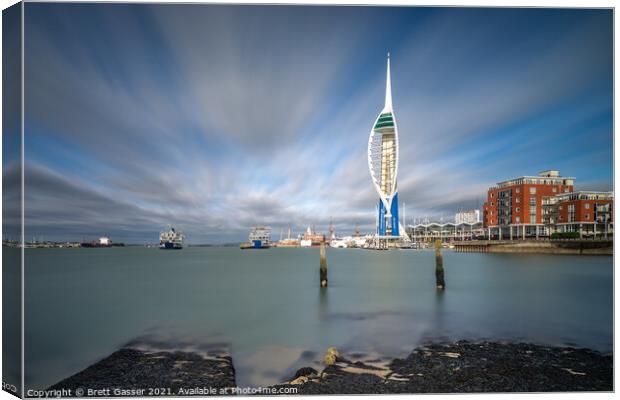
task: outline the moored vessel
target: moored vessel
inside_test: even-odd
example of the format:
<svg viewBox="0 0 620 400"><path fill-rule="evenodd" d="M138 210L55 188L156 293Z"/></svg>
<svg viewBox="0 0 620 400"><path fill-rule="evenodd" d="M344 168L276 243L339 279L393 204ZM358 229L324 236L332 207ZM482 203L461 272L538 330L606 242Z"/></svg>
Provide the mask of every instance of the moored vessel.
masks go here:
<svg viewBox="0 0 620 400"><path fill-rule="evenodd" d="M265 249L271 247L270 240L270 227L265 227L259 226L252 229L249 235L249 241L240 245L240 249Z"/></svg>
<svg viewBox="0 0 620 400"><path fill-rule="evenodd" d="M316 233L309 225L307 229L300 241L300 247L315 247L320 246L321 243L325 241L326 237L322 234Z"/></svg>
<svg viewBox="0 0 620 400"><path fill-rule="evenodd" d="M182 233L175 230L172 226L169 231L160 233L160 240L159 249L182 249L183 247L184 237Z"/></svg>
<svg viewBox="0 0 620 400"><path fill-rule="evenodd" d="M109 237L105 236L101 236L98 240L94 240L90 242L83 242L79 245L82 247L111 247L114 245L113 244Z"/></svg>
<svg viewBox="0 0 620 400"><path fill-rule="evenodd" d="M288 237L283 239L281 239L273 246L278 247L300 247L300 241L297 239L291 238L291 228L289 225L288 230Z"/></svg>
<svg viewBox="0 0 620 400"><path fill-rule="evenodd" d="M344 237L346 238L341 238L335 237L331 239L329 243L330 247L335 248L348 248L350 243L350 238Z"/></svg>

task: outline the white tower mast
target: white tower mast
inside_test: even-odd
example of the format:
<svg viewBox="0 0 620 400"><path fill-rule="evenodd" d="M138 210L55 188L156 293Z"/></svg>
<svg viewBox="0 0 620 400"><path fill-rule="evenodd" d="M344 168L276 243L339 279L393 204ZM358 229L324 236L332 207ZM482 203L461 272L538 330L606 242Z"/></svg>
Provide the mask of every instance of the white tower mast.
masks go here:
<svg viewBox="0 0 620 400"><path fill-rule="evenodd" d="M395 117L393 112L391 86L390 57L388 52L386 74L386 87L384 108L378 116L374 123L370 133L368 145L368 163L371 176L374 186L381 200L385 209L384 221L379 221L380 226L387 226L392 217L391 213L392 207L392 202L397 192L397 180L399 151L398 140L398 131ZM390 221L390 230L395 230ZM399 221L393 222L400 225Z"/></svg>
<svg viewBox="0 0 620 400"><path fill-rule="evenodd" d="M388 51L387 56L387 66L386 83L385 104L382 113L393 112L392 105L391 81L390 64L390 54Z"/></svg>

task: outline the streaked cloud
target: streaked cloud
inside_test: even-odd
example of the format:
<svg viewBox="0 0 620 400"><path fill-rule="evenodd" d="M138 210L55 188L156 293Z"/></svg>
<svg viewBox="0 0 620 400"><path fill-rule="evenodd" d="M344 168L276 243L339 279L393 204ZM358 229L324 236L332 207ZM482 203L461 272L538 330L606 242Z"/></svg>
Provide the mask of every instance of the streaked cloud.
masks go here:
<svg viewBox="0 0 620 400"><path fill-rule="evenodd" d="M368 232L374 225L377 199L367 173L366 148L370 126L382 106L386 51L393 53L394 102L400 130L401 158L399 173L400 200L407 204L407 217L450 218L458 207L477 207L488 186L499 180L554 167L577 178L579 188L612 188L612 14L610 10L465 9L168 5L52 4L29 3L26 28L26 131L28 188L27 211L30 235L74 239L106 233L126 242L155 241L158 231L172 223L184 230L192 243L243 240L252 224L269 224L277 231L291 224L298 232L310 223L323 230L332 219L341 232L351 231L356 224Z"/></svg>

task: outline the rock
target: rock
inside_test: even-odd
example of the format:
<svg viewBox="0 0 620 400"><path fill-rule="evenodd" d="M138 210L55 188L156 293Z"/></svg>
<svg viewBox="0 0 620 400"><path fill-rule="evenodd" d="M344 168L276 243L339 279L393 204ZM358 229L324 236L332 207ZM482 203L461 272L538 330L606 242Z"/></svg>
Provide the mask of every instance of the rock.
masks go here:
<svg viewBox="0 0 620 400"><path fill-rule="evenodd" d="M326 352L325 356L324 357L324 363L327 365L331 365L335 363L338 359L340 355L339 351L334 347L329 347Z"/></svg>
<svg viewBox="0 0 620 400"><path fill-rule="evenodd" d="M318 371L311 367L303 367L296 371L296 372L292 379L290 379L291 381L303 376L304 377L313 377L318 376Z"/></svg>
<svg viewBox="0 0 620 400"><path fill-rule="evenodd" d="M131 389L138 389L162 387L169 388L169 395L177 395L183 388L202 387L224 388L236 386L235 371L232 360L229 356L214 356L204 357L196 353L177 351L165 351L151 352L128 348L122 348L100 361L50 387L50 389L71 389L74 394L77 388L104 389L110 388Z"/></svg>
<svg viewBox="0 0 620 400"><path fill-rule="evenodd" d="M570 349L522 343L506 343L488 342L474 343L461 341L452 343L431 344L415 349L404 359L393 359L387 368L379 368L359 361L351 362L340 356L336 349L328 349L325 355L325 368L313 378L299 379L298 394L303 395L328 394L373 394L442 393L524 392L613 391L613 354L602 354L586 349Z"/></svg>
<svg viewBox="0 0 620 400"><path fill-rule="evenodd" d="M335 363L337 359L336 356L330 353L327 353L324 358L324 363L327 365L331 365Z"/></svg>
<svg viewBox="0 0 620 400"><path fill-rule="evenodd" d="M569 368L560 368L562 369L573 375L578 375L585 376L586 374L586 373L574 371L573 369Z"/></svg>
<svg viewBox="0 0 620 400"><path fill-rule="evenodd" d="M333 354L336 358L340 357L340 354L338 350L334 347L331 347L327 349L327 354Z"/></svg>
<svg viewBox="0 0 620 400"><path fill-rule="evenodd" d="M297 385L307 383L309 379L305 376L299 376L299 377L291 381L290 382L291 385Z"/></svg>

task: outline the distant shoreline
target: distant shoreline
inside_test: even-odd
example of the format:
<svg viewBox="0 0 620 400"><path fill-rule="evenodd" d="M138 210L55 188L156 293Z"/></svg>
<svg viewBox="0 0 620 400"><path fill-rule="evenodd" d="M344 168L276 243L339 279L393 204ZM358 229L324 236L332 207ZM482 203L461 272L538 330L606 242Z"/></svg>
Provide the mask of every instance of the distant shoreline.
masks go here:
<svg viewBox="0 0 620 400"><path fill-rule="evenodd" d="M533 254L562 255L586 255L613 256L613 240L603 241L582 240L560 241L526 240L499 241L476 240L472 241L455 242L453 249L446 248L442 250L458 253ZM27 243L25 248L30 249L79 249L83 248L79 242L48 242L46 243ZM137 247L159 249L159 244L124 244L120 243L112 246L96 246L87 248L133 248ZM188 248L237 248L240 243L226 243L222 244L189 244L184 247ZM21 248L20 243L9 243L3 242L3 248ZM429 251L429 249L391 249L402 251ZM288 246L284 248L312 248L310 247L292 247ZM357 250L374 250L361 248L349 248ZM343 249L333 249L338 251Z"/></svg>

